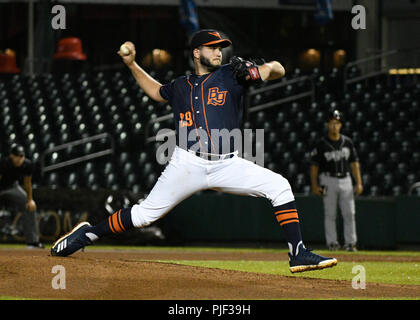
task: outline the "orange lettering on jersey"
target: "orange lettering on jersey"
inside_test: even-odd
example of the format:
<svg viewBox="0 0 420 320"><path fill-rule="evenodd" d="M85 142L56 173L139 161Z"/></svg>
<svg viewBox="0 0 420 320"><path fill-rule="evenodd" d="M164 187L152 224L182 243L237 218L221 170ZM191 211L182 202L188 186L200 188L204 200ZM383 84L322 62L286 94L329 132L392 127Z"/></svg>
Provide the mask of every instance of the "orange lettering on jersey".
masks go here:
<svg viewBox="0 0 420 320"><path fill-rule="evenodd" d="M228 91L220 91L219 93L219 88L217 87L212 87L214 88L209 88L207 105L208 104L210 104L216 106L220 106L224 105L225 101L226 95Z"/></svg>

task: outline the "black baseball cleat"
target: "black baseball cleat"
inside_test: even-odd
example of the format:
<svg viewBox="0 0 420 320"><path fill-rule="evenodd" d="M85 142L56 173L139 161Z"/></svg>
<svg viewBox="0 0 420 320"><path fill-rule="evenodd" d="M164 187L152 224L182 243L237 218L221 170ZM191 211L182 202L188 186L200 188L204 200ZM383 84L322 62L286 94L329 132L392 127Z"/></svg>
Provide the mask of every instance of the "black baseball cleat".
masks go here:
<svg viewBox="0 0 420 320"><path fill-rule="evenodd" d="M335 266L339 262L334 258L329 258L318 255L312 252L308 249L301 245L298 250L297 255L293 256L289 253L289 268L292 273L309 271L312 270L318 270Z"/></svg>
<svg viewBox="0 0 420 320"><path fill-rule="evenodd" d="M72 254L80 249L92 244L92 241L86 236L86 232L87 232L93 227L87 222L82 222L77 225L68 233L56 241L51 248L51 256L60 256L64 257Z"/></svg>

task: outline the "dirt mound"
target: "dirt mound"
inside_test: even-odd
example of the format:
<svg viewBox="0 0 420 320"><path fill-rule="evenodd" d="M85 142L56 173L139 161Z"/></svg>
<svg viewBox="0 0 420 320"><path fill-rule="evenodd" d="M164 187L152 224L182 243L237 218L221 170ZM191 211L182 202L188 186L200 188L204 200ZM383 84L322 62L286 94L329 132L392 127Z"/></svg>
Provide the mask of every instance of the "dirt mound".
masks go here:
<svg viewBox="0 0 420 320"><path fill-rule="evenodd" d="M165 263L138 261L151 259L170 260L236 260L284 260L288 257L283 253L216 253L212 252L196 253L153 251L148 252L122 251L96 251L79 252L70 257L62 258L50 256L47 250L6 249L0 251L0 296L7 296L43 299L66 299L85 300L96 299L129 300L133 299L170 300L210 300L301 299L337 298L420 297L420 286L383 284L368 284L366 290L354 290L349 281L324 280L289 276L283 276L185 266ZM56 274L51 271L56 264L64 266L66 274L65 289L54 289L51 282Z"/></svg>

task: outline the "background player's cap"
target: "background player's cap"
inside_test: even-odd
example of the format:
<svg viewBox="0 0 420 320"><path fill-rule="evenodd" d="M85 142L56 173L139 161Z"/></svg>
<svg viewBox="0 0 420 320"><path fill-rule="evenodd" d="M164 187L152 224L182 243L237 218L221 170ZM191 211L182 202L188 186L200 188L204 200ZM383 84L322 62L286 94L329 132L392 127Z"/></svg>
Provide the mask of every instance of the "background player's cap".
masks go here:
<svg viewBox="0 0 420 320"><path fill-rule="evenodd" d="M24 156L25 154L23 146L17 144L13 144L11 147L10 153L16 156Z"/></svg>
<svg viewBox="0 0 420 320"><path fill-rule="evenodd" d="M194 33L191 39L190 44L191 49L194 49L199 47L200 46L205 45L203 46L219 45L223 48L230 46L232 43L229 39L225 38L222 37L218 31L211 29L202 29Z"/></svg>
<svg viewBox="0 0 420 320"><path fill-rule="evenodd" d="M328 120L327 121L333 120L333 119L337 120L341 122L343 122L343 116L342 112L339 111L339 110L335 110L331 112L330 113L328 117Z"/></svg>

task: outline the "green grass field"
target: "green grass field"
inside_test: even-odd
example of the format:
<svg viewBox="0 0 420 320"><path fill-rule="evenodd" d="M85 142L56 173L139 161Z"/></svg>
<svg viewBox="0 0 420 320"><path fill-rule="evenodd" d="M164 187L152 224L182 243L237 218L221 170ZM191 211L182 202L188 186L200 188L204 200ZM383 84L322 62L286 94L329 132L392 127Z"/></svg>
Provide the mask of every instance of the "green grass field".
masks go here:
<svg viewBox="0 0 420 320"><path fill-rule="evenodd" d="M314 273L309 272L300 274L294 274L293 277L301 277L351 281L354 276L360 272L356 268L353 273L353 267L361 265L365 269L366 279L367 283L371 282L397 284L401 284L420 285L420 263L414 263L404 262L400 263L394 262L365 262L361 263L347 262L340 262L337 266L331 269L321 270ZM271 261L175 261L160 261L163 262L174 263L186 265L231 270L262 273L269 274L287 276L291 276L288 267L288 262L284 261L275 262Z"/></svg>
<svg viewBox="0 0 420 320"><path fill-rule="evenodd" d="M360 265L365 269L367 283L372 282L395 284L420 285L420 262L391 262L377 261L347 262L339 261L338 265L332 269L322 270L313 273L309 272L299 274L294 274L293 277L307 277L314 278L351 281L358 272L356 268L352 273L354 267ZM200 261L184 260L158 260L159 262L180 264L184 265L231 270L287 276L291 276L288 267L288 261L218 261L204 260ZM272 249L239 248L179 247L135 247L134 250L155 251L194 252L239 252L286 253L286 250ZM414 251L358 251L356 255L369 256L376 256L420 257L420 252ZM121 247L101 246L100 249L125 250L133 250L133 247L119 246ZM344 255L351 257L354 253L343 251L337 251L337 254ZM320 249L317 253L328 256L331 252Z"/></svg>

